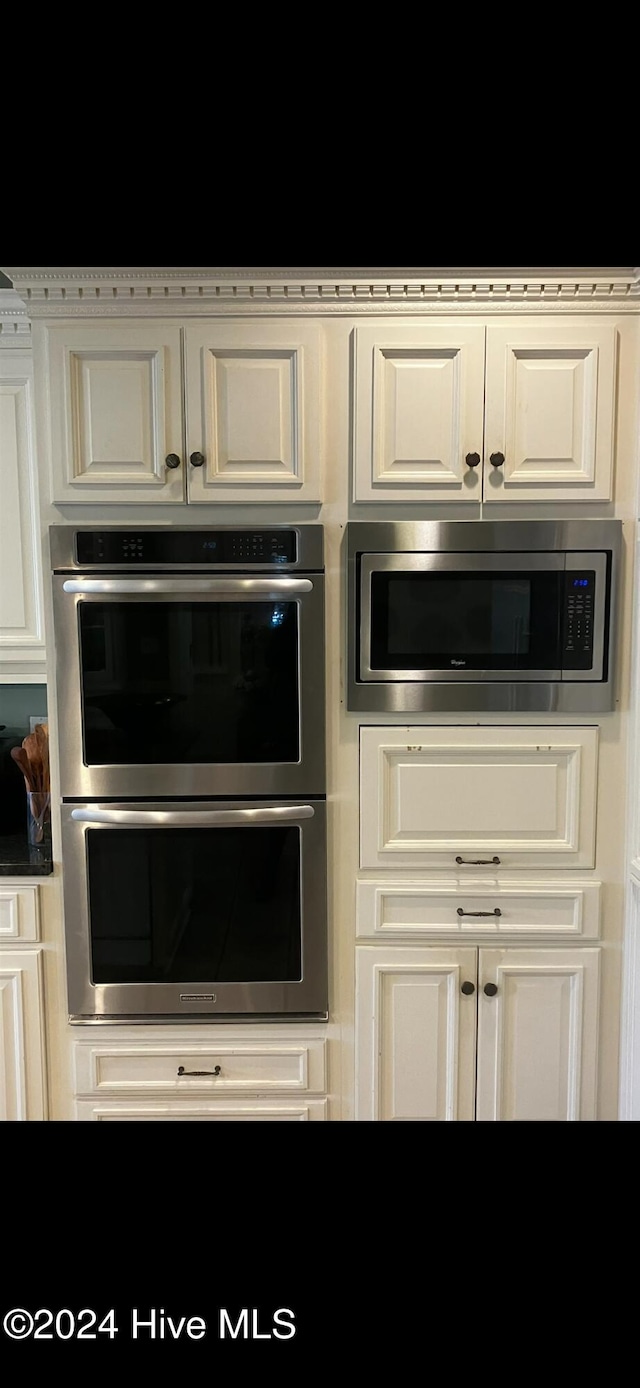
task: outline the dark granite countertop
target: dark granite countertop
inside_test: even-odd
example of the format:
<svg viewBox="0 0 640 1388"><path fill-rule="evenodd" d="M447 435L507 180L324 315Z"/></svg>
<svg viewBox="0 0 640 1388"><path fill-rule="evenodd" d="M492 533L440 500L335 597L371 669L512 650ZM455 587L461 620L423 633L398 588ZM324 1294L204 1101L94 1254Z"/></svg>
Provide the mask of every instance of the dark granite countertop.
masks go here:
<svg viewBox="0 0 640 1388"><path fill-rule="evenodd" d="M32 847L28 844L26 834L0 835L0 877L13 876L47 876L53 872L53 864L49 855L50 848L43 849Z"/></svg>

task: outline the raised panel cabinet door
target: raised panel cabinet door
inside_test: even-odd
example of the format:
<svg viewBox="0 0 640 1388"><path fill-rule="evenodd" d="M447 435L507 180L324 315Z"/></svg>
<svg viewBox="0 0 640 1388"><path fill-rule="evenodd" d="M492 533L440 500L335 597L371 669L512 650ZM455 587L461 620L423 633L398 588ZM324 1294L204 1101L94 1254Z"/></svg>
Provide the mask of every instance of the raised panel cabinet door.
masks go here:
<svg viewBox="0 0 640 1388"><path fill-rule="evenodd" d="M552 868L594 868L595 858L598 728L568 726L464 727L432 726L360 728L360 868L441 868L467 875L489 870L529 867Z"/></svg>
<svg viewBox="0 0 640 1388"><path fill-rule="evenodd" d="M185 472L182 385L181 327L150 322L146 326L90 324L66 326L34 325L34 350L43 357L43 370L49 374L52 488L54 502L89 504L99 503L174 504L185 501Z"/></svg>
<svg viewBox="0 0 640 1388"><path fill-rule="evenodd" d="M42 950L0 951L0 1121L41 1121L47 1118L46 1077L44 1037L42 978Z"/></svg>
<svg viewBox="0 0 640 1388"><path fill-rule="evenodd" d="M388 948L358 946L356 953L356 1121L472 1121L474 1116L477 952L472 949Z"/></svg>
<svg viewBox="0 0 640 1388"><path fill-rule="evenodd" d="M486 416L484 494L485 502L523 501L608 500L612 499L616 353L617 333L614 325L586 321L577 327L566 327L558 318L547 324L487 326Z"/></svg>
<svg viewBox="0 0 640 1388"><path fill-rule="evenodd" d="M33 392L33 365L30 351L11 353L0 349L0 683L44 683L46 676L38 497L34 433Z"/></svg>
<svg viewBox="0 0 640 1388"><path fill-rule="evenodd" d="M596 1115L599 982L599 948L564 950L480 949L478 979L478 1078L477 1117L479 1121L594 1121Z"/></svg>
<svg viewBox="0 0 640 1388"><path fill-rule="evenodd" d="M355 502L466 501L480 503L482 487L485 328L481 325L434 324L355 327L352 344L354 497Z"/></svg>
<svg viewBox="0 0 640 1388"><path fill-rule="evenodd" d="M189 501L213 503L251 501L283 504L322 501L322 329L318 323L246 321L187 324L185 331L188 449L187 480Z"/></svg>

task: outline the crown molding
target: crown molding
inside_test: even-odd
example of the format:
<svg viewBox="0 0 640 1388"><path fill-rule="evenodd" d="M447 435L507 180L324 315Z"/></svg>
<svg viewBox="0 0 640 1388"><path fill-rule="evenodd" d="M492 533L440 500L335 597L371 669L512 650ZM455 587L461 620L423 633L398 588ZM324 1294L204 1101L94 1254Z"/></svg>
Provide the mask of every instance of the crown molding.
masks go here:
<svg viewBox="0 0 640 1388"><path fill-rule="evenodd" d="M31 324L27 308L18 294L12 289L0 289L0 349L12 349L31 348Z"/></svg>
<svg viewBox="0 0 640 1388"><path fill-rule="evenodd" d="M31 318L198 316L202 314L278 314L312 313L329 315L419 313L488 311L493 306L501 312L557 308L563 311L640 311L640 267L551 268L541 267L348 268L266 267L6 267L14 286L13 292Z"/></svg>

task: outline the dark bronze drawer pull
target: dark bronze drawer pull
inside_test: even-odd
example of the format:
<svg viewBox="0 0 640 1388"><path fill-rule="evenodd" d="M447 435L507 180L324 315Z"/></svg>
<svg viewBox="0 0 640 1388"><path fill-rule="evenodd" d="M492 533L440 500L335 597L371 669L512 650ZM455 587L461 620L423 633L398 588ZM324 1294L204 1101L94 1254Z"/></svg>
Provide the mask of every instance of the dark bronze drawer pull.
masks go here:
<svg viewBox="0 0 640 1388"><path fill-rule="evenodd" d="M184 1066L179 1066L177 1073L178 1077L218 1077L221 1072L221 1066L217 1065L213 1071L187 1071Z"/></svg>
<svg viewBox="0 0 640 1388"><path fill-rule="evenodd" d="M476 865L500 865L500 858L496 856L489 860L466 860L457 855L455 860L457 864Z"/></svg>
<svg viewBox="0 0 640 1388"><path fill-rule="evenodd" d="M489 911L484 911L466 912L461 908L457 908L457 915L460 917L501 917L502 913L499 907Z"/></svg>

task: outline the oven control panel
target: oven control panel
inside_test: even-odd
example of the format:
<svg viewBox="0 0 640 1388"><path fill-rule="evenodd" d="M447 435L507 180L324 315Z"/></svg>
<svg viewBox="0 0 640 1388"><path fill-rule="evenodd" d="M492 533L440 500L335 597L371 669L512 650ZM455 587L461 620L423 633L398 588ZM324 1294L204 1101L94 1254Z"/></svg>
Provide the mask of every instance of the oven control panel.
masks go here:
<svg viewBox="0 0 640 1388"><path fill-rule="evenodd" d="M83 567L99 566L188 567L275 567L294 564L298 558L297 531L282 529L234 529L182 530L176 529L150 530L142 529L79 531L76 536L76 561Z"/></svg>

